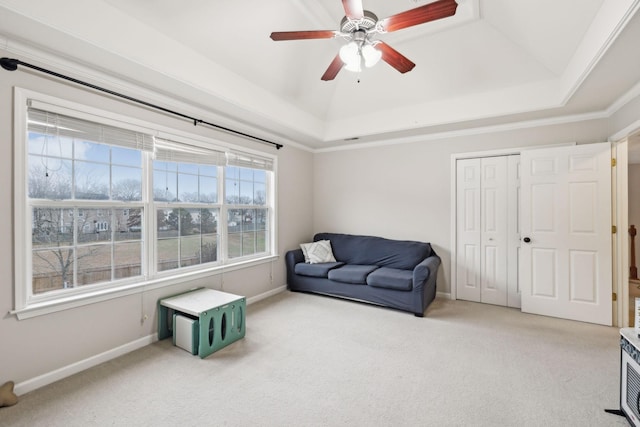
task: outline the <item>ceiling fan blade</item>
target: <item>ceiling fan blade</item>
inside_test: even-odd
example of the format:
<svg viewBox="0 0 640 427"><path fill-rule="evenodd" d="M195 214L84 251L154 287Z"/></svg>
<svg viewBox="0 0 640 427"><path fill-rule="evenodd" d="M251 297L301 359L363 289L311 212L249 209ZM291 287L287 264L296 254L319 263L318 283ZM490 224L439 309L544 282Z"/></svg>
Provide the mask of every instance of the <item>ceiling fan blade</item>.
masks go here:
<svg viewBox="0 0 640 427"><path fill-rule="evenodd" d="M362 0L342 0L342 1L346 16L350 19L354 20L358 20L364 18L364 11L362 3Z"/></svg>
<svg viewBox="0 0 640 427"><path fill-rule="evenodd" d="M415 63L414 63L384 42L378 42L374 47L382 52L381 59L386 62L401 73L405 73L412 70L415 66Z"/></svg>
<svg viewBox="0 0 640 427"><path fill-rule="evenodd" d="M297 40L308 39L324 39L336 37L340 33L332 30L321 30L319 31L297 31L275 32L271 32L270 38L275 41Z"/></svg>
<svg viewBox="0 0 640 427"><path fill-rule="evenodd" d="M333 60L323 75L321 80L325 81L329 81L334 79L342 68L345 65L338 54Z"/></svg>
<svg viewBox="0 0 640 427"><path fill-rule="evenodd" d="M455 0L440 0L435 2L416 8L397 14L379 21L383 29L388 32L391 32L428 22L455 15L458 4Z"/></svg>

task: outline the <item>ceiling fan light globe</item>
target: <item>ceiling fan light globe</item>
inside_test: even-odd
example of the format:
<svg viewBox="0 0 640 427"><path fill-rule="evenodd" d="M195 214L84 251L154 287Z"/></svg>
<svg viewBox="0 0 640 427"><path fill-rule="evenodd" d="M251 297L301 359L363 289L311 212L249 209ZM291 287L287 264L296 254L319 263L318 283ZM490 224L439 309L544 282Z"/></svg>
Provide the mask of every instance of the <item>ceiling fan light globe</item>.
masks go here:
<svg viewBox="0 0 640 427"><path fill-rule="evenodd" d="M339 55L342 61L347 65L353 63L357 61L359 62L359 52L358 45L354 42L350 42L340 48Z"/></svg>
<svg viewBox="0 0 640 427"><path fill-rule="evenodd" d="M345 69L352 72L360 72L362 71L360 58L358 55L358 59L352 62L348 63L345 64Z"/></svg>
<svg viewBox="0 0 640 427"><path fill-rule="evenodd" d="M375 48L373 45L368 44L362 47L362 54L364 61L366 67L372 67L378 63L382 56L382 52Z"/></svg>

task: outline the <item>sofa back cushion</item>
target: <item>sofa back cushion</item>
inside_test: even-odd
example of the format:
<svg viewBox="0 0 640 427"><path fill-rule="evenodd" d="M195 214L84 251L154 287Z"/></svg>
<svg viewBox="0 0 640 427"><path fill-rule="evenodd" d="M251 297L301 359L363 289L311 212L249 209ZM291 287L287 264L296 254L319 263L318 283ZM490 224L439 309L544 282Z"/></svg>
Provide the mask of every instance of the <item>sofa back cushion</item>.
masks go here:
<svg viewBox="0 0 640 427"><path fill-rule="evenodd" d="M314 241L323 240L330 240L335 260L348 264L371 265L400 269L411 270L424 259L432 255L431 245L425 242L392 240L380 237L332 233L319 233L314 236Z"/></svg>

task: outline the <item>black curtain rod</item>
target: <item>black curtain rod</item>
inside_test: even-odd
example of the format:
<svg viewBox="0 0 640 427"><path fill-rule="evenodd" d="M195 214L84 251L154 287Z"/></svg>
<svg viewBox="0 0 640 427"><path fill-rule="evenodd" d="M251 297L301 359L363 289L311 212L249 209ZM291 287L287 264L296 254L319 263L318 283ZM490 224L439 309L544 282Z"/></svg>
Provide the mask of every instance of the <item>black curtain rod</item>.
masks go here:
<svg viewBox="0 0 640 427"><path fill-rule="evenodd" d="M100 91L118 97L152 108L192 121L194 125L201 124L207 125L214 128L234 134L248 138L267 144L275 146L279 150L284 145L241 132L199 119L141 100L92 84L43 68L15 59L4 57L0 59L0 65L6 70L11 71L15 71L19 65L56 77Z"/></svg>

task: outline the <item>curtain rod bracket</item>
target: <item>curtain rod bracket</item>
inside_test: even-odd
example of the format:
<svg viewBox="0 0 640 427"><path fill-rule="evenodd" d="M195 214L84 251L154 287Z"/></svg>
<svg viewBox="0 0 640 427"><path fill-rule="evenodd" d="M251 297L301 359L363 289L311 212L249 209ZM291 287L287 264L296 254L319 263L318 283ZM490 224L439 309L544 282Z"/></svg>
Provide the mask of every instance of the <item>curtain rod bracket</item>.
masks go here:
<svg viewBox="0 0 640 427"><path fill-rule="evenodd" d="M192 120L195 127L199 123L205 124L219 130L252 139L255 141L274 146L279 150L284 145L258 137L228 128L208 122L144 101L95 85L71 77L12 58L4 57L0 59L0 66L6 70L11 71L16 71L19 65L56 77L118 97L152 108L187 119Z"/></svg>

